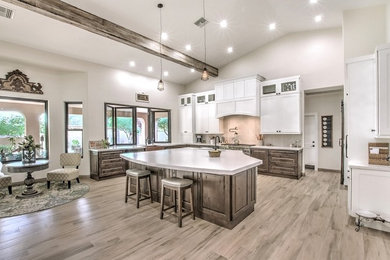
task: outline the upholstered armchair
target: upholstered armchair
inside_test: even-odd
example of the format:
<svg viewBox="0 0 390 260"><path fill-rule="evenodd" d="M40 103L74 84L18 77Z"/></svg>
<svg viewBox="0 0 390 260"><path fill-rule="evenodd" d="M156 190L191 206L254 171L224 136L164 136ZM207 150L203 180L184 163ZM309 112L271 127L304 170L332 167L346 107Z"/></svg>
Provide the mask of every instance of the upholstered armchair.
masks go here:
<svg viewBox="0 0 390 260"><path fill-rule="evenodd" d="M6 175L2 172L2 168L3 166L1 162L0 163L0 188L3 188L8 187L9 194L12 194L12 180L11 176Z"/></svg>
<svg viewBox="0 0 390 260"><path fill-rule="evenodd" d="M70 190L71 186L71 181L75 179L79 183L80 183L79 178L79 166L81 162L81 157L80 153L62 153L60 156L60 164L62 168L53 170L47 173L47 188L50 189L50 183L53 181L60 181L64 182L67 181L68 183L68 187Z"/></svg>

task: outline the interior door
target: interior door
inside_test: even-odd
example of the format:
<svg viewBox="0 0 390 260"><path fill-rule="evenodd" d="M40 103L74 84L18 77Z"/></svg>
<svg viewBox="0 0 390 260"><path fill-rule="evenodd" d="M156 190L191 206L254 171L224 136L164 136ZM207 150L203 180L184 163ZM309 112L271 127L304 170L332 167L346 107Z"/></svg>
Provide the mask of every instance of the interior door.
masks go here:
<svg viewBox="0 0 390 260"><path fill-rule="evenodd" d="M304 126L304 141L305 139L304 148L304 152L305 168L314 168L316 171L318 168L318 120L317 115L311 114L307 114L309 115L305 115Z"/></svg>

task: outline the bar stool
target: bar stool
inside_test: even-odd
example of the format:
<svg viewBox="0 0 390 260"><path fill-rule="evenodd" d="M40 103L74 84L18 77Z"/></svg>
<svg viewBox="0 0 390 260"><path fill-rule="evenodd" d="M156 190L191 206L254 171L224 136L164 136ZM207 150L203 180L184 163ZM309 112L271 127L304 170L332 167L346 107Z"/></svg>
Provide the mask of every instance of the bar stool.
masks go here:
<svg viewBox="0 0 390 260"><path fill-rule="evenodd" d="M162 179L161 184L161 204L160 219L163 219L164 215L164 211L169 209L174 208L176 213L178 207L178 225L180 227L182 227L182 218L192 214L194 221L195 219L195 215L193 201L193 181L189 179L186 179L173 177L171 178ZM169 207L164 209L164 190L166 189L172 190L174 193L174 206ZM182 209L183 199L183 192L187 189L191 189L190 196L190 203L191 211L183 212L186 214L182 215L183 211ZM176 203L176 193L178 197ZM179 204L177 208L177 203Z"/></svg>
<svg viewBox="0 0 390 260"><path fill-rule="evenodd" d="M135 195L136 195L136 207L139 208L139 202L148 199L152 200L151 201L152 204L153 202L151 188L151 184L150 171L148 170L144 170L138 169L132 168L134 169L130 169L126 170L126 188L125 199L125 203L127 203L128 197ZM148 179L148 182L149 196L145 195L147 194L142 194L140 188L140 180L143 179ZM136 192L134 193L129 194L129 187L131 178L136 180ZM144 196L144 198L140 197Z"/></svg>

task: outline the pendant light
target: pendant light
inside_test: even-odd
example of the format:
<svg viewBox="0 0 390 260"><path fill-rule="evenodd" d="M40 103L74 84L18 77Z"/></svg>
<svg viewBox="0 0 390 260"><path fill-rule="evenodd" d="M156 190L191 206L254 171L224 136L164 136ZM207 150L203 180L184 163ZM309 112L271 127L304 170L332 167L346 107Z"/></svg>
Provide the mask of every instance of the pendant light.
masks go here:
<svg viewBox="0 0 390 260"><path fill-rule="evenodd" d="M207 81L209 79L209 75L206 66L206 23L204 26L204 68L201 76L201 80L203 81ZM205 0L203 0L203 17L206 21L205 14Z"/></svg>
<svg viewBox="0 0 390 260"><path fill-rule="evenodd" d="M157 6L160 10L160 79L158 83L157 89L160 91L163 91L164 89L164 85L165 85L162 79L163 76L162 71L163 70L162 65L162 55L161 57L162 51L162 12L163 4L159 3Z"/></svg>

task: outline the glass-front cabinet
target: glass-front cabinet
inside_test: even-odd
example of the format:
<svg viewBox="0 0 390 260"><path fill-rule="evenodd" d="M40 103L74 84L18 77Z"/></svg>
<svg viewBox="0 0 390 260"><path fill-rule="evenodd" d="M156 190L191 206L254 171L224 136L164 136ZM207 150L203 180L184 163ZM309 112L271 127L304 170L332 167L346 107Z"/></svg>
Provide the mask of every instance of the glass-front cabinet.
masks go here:
<svg viewBox="0 0 390 260"><path fill-rule="evenodd" d="M280 95L288 94L299 93L300 89L300 80L300 76L295 76L293 77L285 78L274 80L265 81L261 83L261 96L265 96Z"/></svg>
<svg viewBox="0 0 390 260"><path fill-rule="evenodd" d="M196 104L207 104L211 102L215 102L215 91L210 91L206 92L198 93L196 95Z"/></svg>
<svg viewBox="0 0 390 260"><path fill-rule="evenodd" d="M193 98L193 94L185 94L187 95L183 95L179 96L179 105L181 106L185 106L192 105Z"/></svg>

